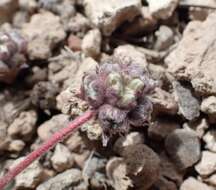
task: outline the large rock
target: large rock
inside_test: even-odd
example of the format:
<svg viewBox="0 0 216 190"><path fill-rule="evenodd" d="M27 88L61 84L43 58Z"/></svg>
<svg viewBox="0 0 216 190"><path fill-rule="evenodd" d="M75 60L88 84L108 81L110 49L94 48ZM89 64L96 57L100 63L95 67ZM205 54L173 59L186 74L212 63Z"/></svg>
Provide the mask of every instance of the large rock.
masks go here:
<svg viewBox="0 0 216 190"><path fill-rule="evenodd" d="M105 0L101 1L95 0L85 0L84 2L86 15L88 16L92 23L96 25L97 27L101 28L102 32L106 35L111 35L112 32L121 24L126 21L130 21L134 19L135 17L141 13L141 1L139 0L117 0L119 1L113 0Z"/></svg>
<svg viewBox="0 0 216 190"><path fill-rule="evenodd" d="M43 183L36 188L36 190L62 190L69 189L70 186L71 188L71 185L74 185L78 183L82 178L81 171L77 169L70 169L54 177Z"/></svg>
<svg viewBox="0 0 216 190"><path fill-rule="evenodd" d="M43 12L33 15L31 18L30 23L25 24L23 27L23 32L26 36L29 41L28 46L28 52L29 58L33 60L36 59L46 59L50 57L53 48L66 37L66 34L60 22L60 18L49 12Z"/></svg>
<svg viewBox="0 0 216 190"><path fill-rule="evenodd" d="M203 151L202 154L201 160L199 162L195 167L196 171L202 176L207 176L215 172L216 172L216 153L213 153L209 151Z"/></svg>
<svg viewBox="0 0 216 190"><path fill-rule="evenodd" d="M148 131L149 138L157 141L162 141L171 133L177 129L181 127L180 126L177 122L172 121L168 119L164 119L160 118L161 119L158 119L153 123L149 126Z"/></svg>
<svg viewBox="0 0 216 190"><path fill-rule="evenodd" d="M135 188L135 189L139 189L146 190L150 187L156 182L159 177L160 173L160 159L156 153L149 147L143 144L135 144L133 145L129 145L125 151L125 156L124 154L126 164L127 166L127 172L129 177L133 180L133 184Z"/></svg>
<svg viewBox="0 0 216 190"><path fill-rule="evenodd" d="M191 81L193 87L194 87L195 91L205 95L214 94L216 93L216 80L215 76L216 70L216 61L215 63L216 55L216 26L215 28L216 22L216 14L211 14L207 19L207 20L203 22L195 21L189 23L184 32L183 37L176 49L167 57L166 62L168 65L168 71L178 78L184 80Z"/></svg>
<svg viewBox="0 0 216 190"><path fill-rule="evenodd" d="M192 177L189 177L189 178L185 180L182 184L180 188L180 190L214 190L214 188L209 186L204 183L203 183Z"/></svg>
<svg viewBox="0 0 216 190"><path fill-rule="evenodd" d="M183 129L178 129L168 135L165 141L165 146L168 153L170 157L173 161L176 166L181 170L183 170L194 165L199 159L201 154L200 151L200 142L195 132Z"/></svg>

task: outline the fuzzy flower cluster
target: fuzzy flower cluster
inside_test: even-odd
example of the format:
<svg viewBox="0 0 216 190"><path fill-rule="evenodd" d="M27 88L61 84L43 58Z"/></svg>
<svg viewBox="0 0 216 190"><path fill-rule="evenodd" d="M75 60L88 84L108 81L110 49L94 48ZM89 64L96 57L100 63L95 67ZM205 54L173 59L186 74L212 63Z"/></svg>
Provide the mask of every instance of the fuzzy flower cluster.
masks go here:
<svg viewBox="0 0 216 190"><path fill-rule="evenodd" d="M83 79L81 90L81 97L88 102L90 106L97 110L98 110L98 118L101 125L103 129L103 144L106 145L109 138L111 136L118 133L125 133L129 130L130 126L143 126L149 122L152 111L152 104L148 98L148 95L153 92L157 82L150 78L149 74L142 66L135 64L131 62L127 63L123 63L115 57L111 60L105 62L98 67L96 71L86 74Z"/></svg>
<svg viewBox="0 0 216 190"><path fill-rule="evenodd" d="M15 79L17 74L22 67L25 62L25 55L27 47L27 42L18 32L14 31L11 31L6 33L0 32L0 81L8 83L11 83Z"/></svg>

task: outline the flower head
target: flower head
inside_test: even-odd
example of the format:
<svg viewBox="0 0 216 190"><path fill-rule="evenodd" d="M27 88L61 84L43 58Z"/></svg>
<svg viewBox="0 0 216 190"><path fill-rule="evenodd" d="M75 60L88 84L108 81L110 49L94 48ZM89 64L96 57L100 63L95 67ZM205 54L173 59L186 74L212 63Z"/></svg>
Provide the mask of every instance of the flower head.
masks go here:
<svg viewBox="0 0 216 190"><path fill-rule="evenodd" d="M98 109L98 118L100 122L103 129L103 136L105 144L106 144L108 138L113 134L120 133L124 133L128 131L130 124L134 126L141 126L145 124L149 121L152 110L152 105L150 101L147 97L154 89L157 83L152 79L151 79L146 69L139 65L135 64L131 62L123 63L116 58L110 60L103 63L98 67L96 71L87 74L83 77L83 81L81 89L81 95L83 99L87 101L94 109Z"/></svg>

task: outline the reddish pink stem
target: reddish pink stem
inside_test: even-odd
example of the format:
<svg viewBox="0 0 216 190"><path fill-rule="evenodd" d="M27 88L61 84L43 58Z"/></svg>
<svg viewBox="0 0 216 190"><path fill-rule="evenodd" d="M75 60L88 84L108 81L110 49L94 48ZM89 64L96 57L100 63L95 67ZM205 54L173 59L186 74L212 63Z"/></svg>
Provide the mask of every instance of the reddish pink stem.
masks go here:
<svg viewBox="0 0 216 190"><path fill-rule="evenodd" d="M35 160L41 156L45 153L55 145L62 140L67 136L74 130L87 121L94 115L94 111L87 111L81 116L72 121L68 126L68 127L63 128L59 131L53 134L53 136L45 142L37 149L32 152L28 155L27 154L26 158L22 161L16 166L9 171L6 175L1 178L0 179L0 190L3 190L4 187L20 173L27 167Z"/></svg>

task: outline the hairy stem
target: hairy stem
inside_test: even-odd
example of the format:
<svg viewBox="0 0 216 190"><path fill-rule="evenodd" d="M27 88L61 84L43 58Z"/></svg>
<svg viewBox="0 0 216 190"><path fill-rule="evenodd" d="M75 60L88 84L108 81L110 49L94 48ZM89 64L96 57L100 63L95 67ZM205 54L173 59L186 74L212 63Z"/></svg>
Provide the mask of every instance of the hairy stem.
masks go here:
<svg viewBox="0 0 216 190"><path fill-rule="evenodd" d="M20 173L26 168L35 160L41 156L49 150L55 145L62 140L67 136L73 131L81 125L88 121L93 116L95 112L93 111L87 111L81 116L72 121L68 126L59 130L58 132L54 133L52 137L42 144L39 148L35 150L25 157L26 158L22 161L16 166L10 170L6 174L6 175L1 178L0 179L0 190L3 190L4 187Z"/></svg>

